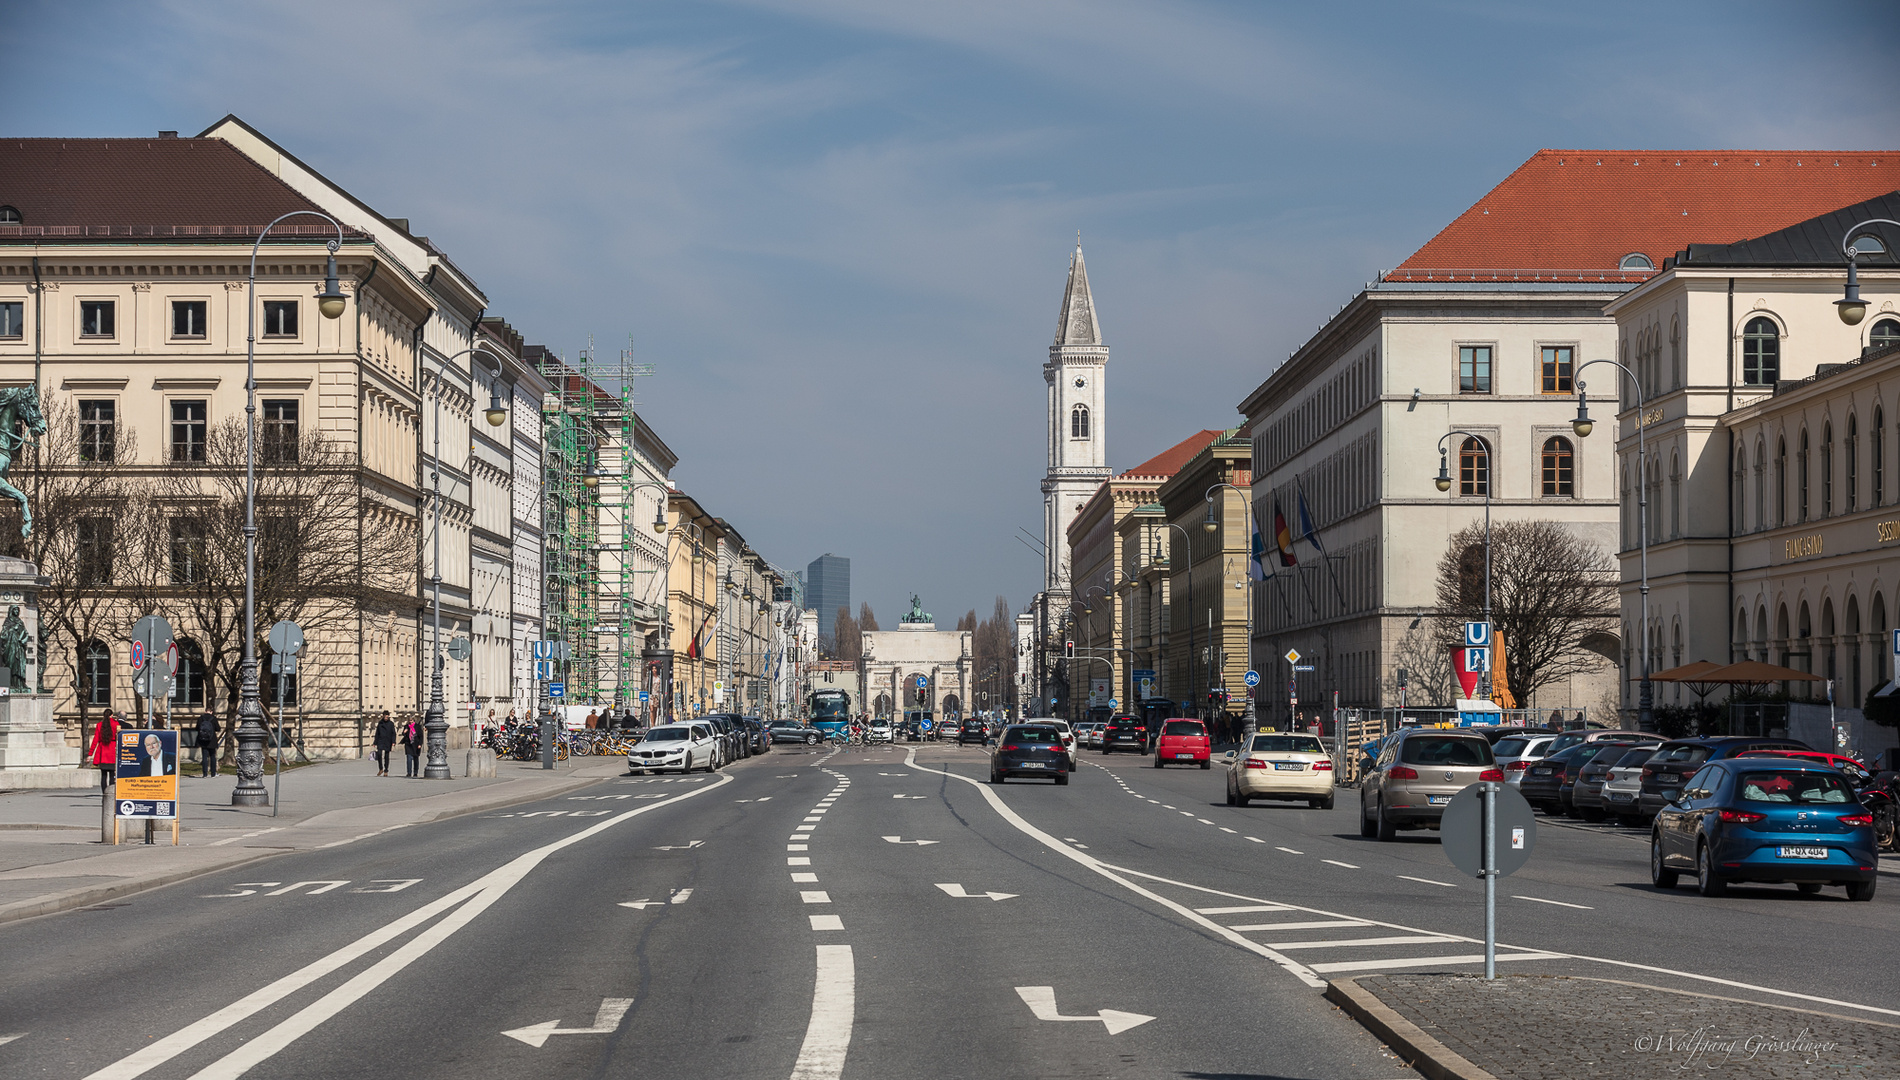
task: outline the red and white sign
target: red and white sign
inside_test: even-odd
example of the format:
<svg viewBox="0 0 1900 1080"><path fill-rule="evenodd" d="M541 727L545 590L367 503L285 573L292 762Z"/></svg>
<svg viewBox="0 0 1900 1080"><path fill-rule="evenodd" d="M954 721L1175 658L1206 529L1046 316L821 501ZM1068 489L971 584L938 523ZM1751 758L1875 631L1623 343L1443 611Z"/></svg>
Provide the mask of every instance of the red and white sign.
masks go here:
<svg viewBox="0 0 1900 1080"><path fill-rule="evenodd" d="M1480 676L1488 667L1486 650L1459 646L1452 649L1453 668L1464 699L1474 698Z"/></svg>

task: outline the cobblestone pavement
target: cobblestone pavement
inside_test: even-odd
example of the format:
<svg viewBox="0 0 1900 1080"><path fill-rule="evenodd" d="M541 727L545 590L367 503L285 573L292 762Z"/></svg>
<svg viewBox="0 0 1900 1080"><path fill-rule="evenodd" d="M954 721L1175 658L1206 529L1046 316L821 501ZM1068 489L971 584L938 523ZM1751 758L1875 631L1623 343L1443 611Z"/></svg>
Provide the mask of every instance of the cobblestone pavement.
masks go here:
<svg viewBox="0 0 1900 1080"><path fill-rule="evenodd" d="M1859 1020L1838 1015L1673 991L1629 982L1560 976L1510 975L1488 982L1477 976L1446 974L1394 974L1358 978L1358 985L1450 1049L1503 1080L1615 1080L1693 1075L1745 1078L1872 1077L1900 1075L1900 1026Z"/></svg>

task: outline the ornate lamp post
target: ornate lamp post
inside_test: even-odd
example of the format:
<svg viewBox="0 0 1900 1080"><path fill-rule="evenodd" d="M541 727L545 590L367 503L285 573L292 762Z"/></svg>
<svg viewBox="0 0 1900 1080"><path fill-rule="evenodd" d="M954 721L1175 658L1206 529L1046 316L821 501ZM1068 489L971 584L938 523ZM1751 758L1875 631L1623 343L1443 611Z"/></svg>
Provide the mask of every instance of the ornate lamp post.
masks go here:
<svg viewBox="0 0 1900 1080"><path fill-rule="evenodd" d="M244 641L240 664L240 698L237 717L238 783L232 794L232 805L269 806L270 796L262 781L263 748L268 736L258 690L255 623L255 431L256 427L255 330L256 303L255 286L257 255L262 242L274 226L289 217L304 215L321 217L337 230L337 237L327 242L328 255L324 291L317 296L319 312L325 319L339 319L348 302L338 285L336 258L343 236L343 228L335 219L316 211L294 211L275 218L260 231L251 255L247 293L247 347L245 477L245 564Z"/></svg>
<svg viewBox="0 0 1900 1080"><path fill-rule="evenodd" d="M1484 521L1485 574L1482 618L1488 627L1492 620L1492 555L1491 532L1491 495L1495 473L1488 443L1483 438L1462 430L1452 430L1441 436L1437 443L1441 458L1439 474L1433 482L1440 492L1449 492L1453 481L1448 471L1445 440L1454 435L1462 435L1477 446L1484 455L1485 468L1484 487L1485 510ZM1490 682L1482 684L1483 700L1490 700L1492 693Z"/></svg>
<svg viewBox="0 0 1900 1080"><path fill-rule="evenodd" d="M1648 526L1647 515L1646 406L1640 381L1630 369L1618 362L1606 359L1595 359L1576 368L1578 377L1587 366L1600 363L1612 366L1628 378L1637 400L1638 467L1637 486L1639 513L1640 575L1640 610L1641 624L1638 644L1642 659L1639 692L1638 728L1642 731L1654 731L1652 671L1650 650L1649 583L1647 571ZM1587 412L1584 381L1576 377L1575 383L1578 400L1578 412L1573 422L1573 429L1579 438L1587 437L1595 427ZM1847 319L1848 311L1845 307L1839 309L1843 320Z"/></svg>
<svg viewBox="0 0 1900 1080"><path fill-rule="evenodd" d="M1844 298L1834 302L1839 316L1843 323L1851 326L1859 324L1865 316L1867 305L1860 297L1857 273L1857 260L1862 251L1858 246L1858 240L1862 238L1874 239L1877 245L1880 240L1866 227L1878 224L1900 226L1900 221L1876 218L1860 222L1849 228L1843 236L1841 248L1848 261L1848 275ZM1882 246L1876 246L1869 249L1867 253L1876 253L1886 249Z"/></svg>

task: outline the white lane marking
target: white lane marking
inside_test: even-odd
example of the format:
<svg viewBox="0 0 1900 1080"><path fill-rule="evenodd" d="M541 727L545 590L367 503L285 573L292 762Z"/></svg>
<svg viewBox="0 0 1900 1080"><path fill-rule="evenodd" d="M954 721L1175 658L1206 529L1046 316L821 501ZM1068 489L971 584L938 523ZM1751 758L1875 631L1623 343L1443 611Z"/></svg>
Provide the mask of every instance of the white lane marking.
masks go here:
<svg viewBox="0 0 1900 1080"><path fill-rule="evenodd" d="M1304 853L1301 851L1282 846L1276 846L1276 850L1291 854L1300 855Z"/></svg>
<svg viewBox="0 0 1900 1080"><path fill-rule="evenodd" d="M657 846L655 850L669 851L682 850L691 850L703 845L704 841L698 840L693 840L683 845L679 845ZM651 806L658 806L665 805L668 803L655 803ZM642 808L643 809L649 809L652 807Z"/></svg>
<svg viewBox="0 0 1900 1080"><path fill-rule="evenodd" d="M1226 827L1222 826L1224 827L1220 827L1221 831L1231 834L1237 834L1237 830Z"/></svg>
<svg viewBox="0 0 1900 1080"><path fill-rule="evenodd" d="M1456 884L1405 875L1396 875L1401 879L1421 883L1445 887L1458 887Z"/></svg>
<svg viewBox="0 0 1900 1080"><path fill-rule="evenodd" d="M644 910L649 907L665 907L668 901L656 901L643 898L638 901L618 902L617 906L638 910Z"/></svg>
<svg viewBox="0 0 1900 1080"><path fill-rule="evenodd" d="M1513 898L1523 900L1582 910L1595 910L1590 906L1527 896L1513 896Z"/></svg>
<svg viewBox="0 0 1900 1080"><path fill-rule="evenodd" d="M914 840L908 841L904 840L899 836L885 836L881 838L893 844L925 846L940 843L939 841L929 840Z"/></svg>
<svg viewBox="0 0 1900 1080"><path fill-rule="evenodd" d="M819 810L801 820L805 822L822 822L822 816L825 811Z"/></svg>
<svg viewBox="0 0 1900 1080"><path fill-rule="evenodd" d="M402 917L139 1050L89 1075L85 1080L132 1080L397 938L472 897L476 899L426 933L410 940L404 948L253 1041L242 1052L258 1055L235 1072L198 1074L204 1076L237 1075L270 1055L391 976L465 924L550 855L638 815L700 795L732 780L730 773L706 787L695 788L659 802L651 802L589 826L565 838L527 852L481 878ZM214 1070L235 1058L235 1054L211 1066Z"/></svg>
<svg viewBox="0 0 1900 1080"><path fill-rule="evenodd" d="M1242 932L1265 932L1300 929L1322 929L1338 927L1350 927L1371 925L1361 920L1338 919L1317 921L1232 925L1228 928Z"/></svg>
<svg viewBox="0 0 1900 1080"><path fill-rule="evenodd" d="M962 884L954 883L937 883L936 887L943 891L949 896L957 898L981 898L986 896L993 901L1015 897L1019 894L992 891L972 894L967 892Z"/></svg>
<svg viewBox="0 0 1900 1080"><path fill-rule="evenodd" d="M24 1037L26 1033L20 1033L0 1036L0 1045L6 1044Z"/></svg>
<svg viewBox="0 0 1900 1080"><path fill-rule="evenodd" d="M1352 970L1368 970L1483 963L1483 954L1385 959L1374 959L1313 964L1313 970L1324 973ZM1498 954L1494 957L1497 962L1532 960L1567 959L1563 954L1543 952L1529 952L1513 954Z"/></svg>
<svg viewBox="0 0 1900 1080"><path fill-rule="evenodd" d="M790 877L794 883L815 883L819 880L818 875L814 872L791 872Z"/></svg>
<svg viewBox="0 0 1900 1080"><path fill-rule="evenodd" d="M1113 1035L1152 1021L1155 1017L1109 1009L1099 1009L1096 1015L1062 1016L1057 1009L1053 987L1041 986L1037 987L1015 987L1016 992L1039 1020L1048 1021L1100 1021L1104 1024L1108 1034Z"/></svg>
<svg viewBox="0 0 1900 1080"><path fill-rule="evenodd" d="M811 929L815 931L842 931L843 929L841 917L836 915L813 915L809 917Z"/></svg>
<svg viewBox="0 0 1900 1080"><path fill-rule="evenodd" d="M808 845L800 843L787 844L787 851L805 851L809 850ZM801 840L807 838L801 837Z"/></svg>
<svg viewBox="0 0 1900 1080"><path fill-rule="evenodd" d="M1263 840L1249 835L1244 837L1246 840L1257 843L1266 843Z"/></svg>
<svg viewBox="0 0 1900 1080"><path fill-rule="evenodd" d="M253 837L276 831L282 827L270 827L212 842L205 846L222 846Z"/></svg>
<svg viewBox="0 0 1900 1080"><path fill-rule="evenodd" d="M1203 824L1213 825L1214 824L1211 820L1196 818L1195 820Z"/></svg>
<svg viewBox="0 0 1900 1080"><path fill-rule="evenodd" d="M287 894L305 886L322 886L316 888L312 888L307 895L316 895L332 891L350 883L348 880L327 880L319 881L314 880L296 882L264 894L266 896L277 896Z"/></svg>
<svg viewBox="0 0 1900 1080"><path fill-rule="evenodd" d="M1144 800L1152 804L1158 804L1158 800L1150 799L1146 799ZM1166 808L1173 809L1173 807L1164 807Z"/></svg>
<svg viewBox="0 0 1900 1080"><path fill-rule="evenodd" d="M1344 868L1356 869L1361 867L1356 865L1337 860L1329 859L1321 859L1322 862L1337 866Z"/></svg>
<svg viewBox="0 0 1900 1080"><path fill-rule="evenodd" d="M691 887L676 890L671 896L669 902L676 905L685 903L690 898L694 891Z"/></svg>
<svg viewBox="0 0 1900 1080"><path fill-rule="evenodd" d="M1164 808L1172 810L1176 810L1177 808L1171 805L1165 804L1161 804ZM1149 800L1152 802L1155 800Z"/></svg>
<svg viewBox="0 0 1900 1080"><path fill-rule="evenodd" d="M892 798L900 800L909 799L919 800L926 799L928 796L920 796L900 794L894 794Z"/></svg>
<svg viewBox="0 0 1900 1080"><path fill-rule="evenodd" d="M1253 905L1202 908L1195 909L1196 913L1204 915L1217 915L1292 910L1286 906L1279 904L1259 904Z"/></svg>
<svg viewBox="0 0 1900 1080"><path fill-rule="evenodd" d="M610 1034L616 1030L633 1003L633 999L603 998L593 1025L586 1028L560 1028L558 1019L519 1029L501 1032L505 1036L516 1039L538 1049L553 1035L595 1034Z"/></svg>
<svg viewBox="0 0 1900 1080"><path fill-rule="evenodd" d="M850 945L817 945L816 978L808 1030L791 1074L791 1080L838 1080L845 1064L854 1021L855 1005L854 955Z"/></svg>
<svg viewBox="0 0 1900 1080"><path fill-rule="evenodd" d="M816 826L811 824L801 824L795 828L795 832L806 832L815 831Z"/></svg>
<svg viewBox="0 0 1900 1080"><path fill-rule="evenodd" d="M827 904L831 901L826 891L801 891L800 895L802 903L811 904Z"/></svg>
<svg viewBox="0 0 1900 1080"><path fill-rule="evenodd" d="M787 859L787 866L807 866L811 865L811 859L807 856L789 856Z"/></svg>
<svg viewBox="0 0 1900 1080"><path fill-rule="evenodd" d="M424 879L374 879L366 886L349 891L353 893L393 893L401 891L418 883ZM377 888L378 885L387 887Z"/></svg>
<svg viewBox="0 0 1900 1080"><path fill-rule="evenodd" d="M1291 950L1349 947L1430 944L1457 942L1459 938L1436 935L1405 935L1354 939L1327 939L1272 943L1276 949Z"/></svg>

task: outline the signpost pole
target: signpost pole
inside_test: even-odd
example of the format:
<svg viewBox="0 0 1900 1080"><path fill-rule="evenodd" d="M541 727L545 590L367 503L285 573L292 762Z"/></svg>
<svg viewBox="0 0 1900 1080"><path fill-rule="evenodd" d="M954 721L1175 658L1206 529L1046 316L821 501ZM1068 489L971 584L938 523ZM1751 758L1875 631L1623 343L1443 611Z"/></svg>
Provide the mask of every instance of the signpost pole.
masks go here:
<svg viewBox="0 0 1900 1080"><path fill-rule="evenodd" d="M275 788L272 807L272 816L276 818L281 800L281 784L283 768L282 746L284 730L284 721L285 675L281 668L283 661L283 656L273 654L273 663L279 669L276 673L277 714Z"/></svg>
<svg viewBox="0 0 1900 1080"><path fill-rule="evenodd" d="M1497 784L1487 781L1482 784L1483 814L1482 866L1485 883L1485 980L1495 980L1496 896L1496 885L1498 873L1496 854L1496 806Z"/></svg>

